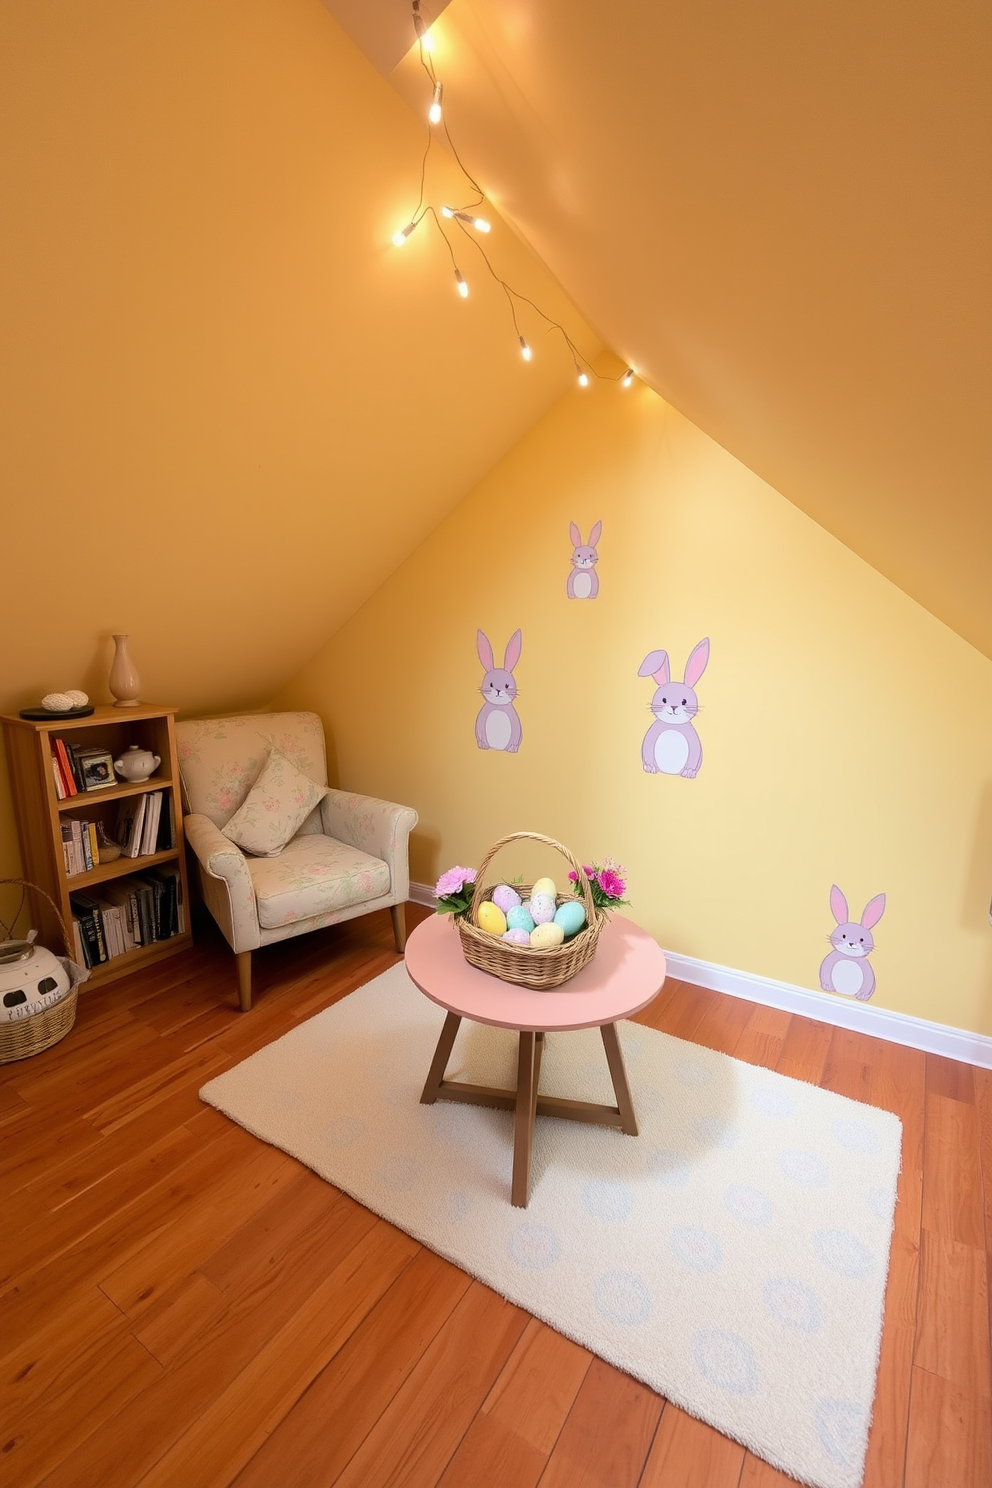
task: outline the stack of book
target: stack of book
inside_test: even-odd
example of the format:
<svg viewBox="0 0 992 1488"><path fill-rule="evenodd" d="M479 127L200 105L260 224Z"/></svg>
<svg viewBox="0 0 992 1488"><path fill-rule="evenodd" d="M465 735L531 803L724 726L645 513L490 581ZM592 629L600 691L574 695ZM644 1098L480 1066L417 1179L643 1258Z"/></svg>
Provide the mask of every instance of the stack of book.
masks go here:
<svg viewBox="0 0 992 1488"><path fill-rule="evenodd" d="M96 823L67 817L60 822L63 855L66 874L72 876L86 872L98 864L99 859Z"/></svg>
<svg viewBox="0 0 992 1488"><path fill-rule="evenodd" d="M133 858L171 849L174 845L172 830L171 812L166 808L163 812L163 792L159 790L124 798L120 803L115 834L124 856Z"/></svg>
<svg viewBox="0 0 992 1488"><path fill-rule="evenodd" d="M100 789L117 784L114 769L112 753L102 748L85 749L72 745L62 738L52 736L50 740L53 773L56 795L60 801L84 792Z"/></svg>
<svg viewBox="0 0 992 1488"><path fill-rule="evenodd" d="M70 896L74 945L81 963L91 968L138 947L165 940L185 932L186 920L179 869L166 866L102 885L93 895L75 893Z"/></svg>

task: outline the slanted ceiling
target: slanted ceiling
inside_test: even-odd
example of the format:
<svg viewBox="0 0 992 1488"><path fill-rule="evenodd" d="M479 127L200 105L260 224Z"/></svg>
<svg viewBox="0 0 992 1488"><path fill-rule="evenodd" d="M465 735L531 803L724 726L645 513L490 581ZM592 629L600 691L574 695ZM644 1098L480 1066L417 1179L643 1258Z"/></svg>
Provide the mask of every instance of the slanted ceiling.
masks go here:
<svg viewBox="0 0 992 1488"><path fill-rule="evenodd" d="M983 0L883 0L822 3L641 0L455 0L447 7L423 1L435 38L448 118L460 150L501 212L547 265L606 342L680 411L866 560L982 651L992 656L992 8ZM414 54L398 61L411 36L407 0L324 0L346 26L359 10L367 47L413 107L426 108L425 81Z"/></svg>

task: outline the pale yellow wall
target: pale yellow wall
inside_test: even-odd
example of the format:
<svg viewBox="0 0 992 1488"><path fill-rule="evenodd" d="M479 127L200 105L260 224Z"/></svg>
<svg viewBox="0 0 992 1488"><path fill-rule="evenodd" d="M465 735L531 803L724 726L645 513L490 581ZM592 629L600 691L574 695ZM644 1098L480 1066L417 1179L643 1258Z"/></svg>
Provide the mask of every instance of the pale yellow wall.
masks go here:
<svg viewBox="0 0 992 1488"><path fill-rule="evenodd" d="M399 252L389 240L415 206L426 125L373 69L317 0L29 0L0 10L0 135L4 143L0 437L4 561L0 615L0 711L16 710L55 688L82 687L105 702L113 630L129 632L145 698L204 713L260 703L287 679L554 401L574 375L570 355L548 342L524 374L505 299L466 244L458 250L473 295L458 299L445 246L425 226ZM597 345L551 278L494 215L489 248L500 271L559 317L590 353ZM17 871L5 772L0 761L0 873ZM428 192L447 196L453 168L441 165Z"/></svg>
<svg viewBox="0 0 992 1488"><path fill-rule="evenodd" d="M412 854L412 878L427 883L452 862L474 864L492 840L518 827L555 834L585 858L613 854L629 867L633 917L677 952L813 988L831 928L828 891L838 881L857 915L878 891L889 897L875 936L876 1006L992 1034L992 664L645 388L622 392L603 385L570 393L509 453L280 695L281 704L315 707L326 720L340 784L413 804L421 814ZM636 674L649 649L668 648L678 668L705 634L713 655L698 688L704 761L697 780L645 775L639 757L653 685ZM517 670L524 737L519 755L479 751L473 738L481 670L474 651L477 625L501 648L516 626L523 629L523 655ZM586 532L601 517L600 599L580 604L566 600L570 519Z"/></svg>

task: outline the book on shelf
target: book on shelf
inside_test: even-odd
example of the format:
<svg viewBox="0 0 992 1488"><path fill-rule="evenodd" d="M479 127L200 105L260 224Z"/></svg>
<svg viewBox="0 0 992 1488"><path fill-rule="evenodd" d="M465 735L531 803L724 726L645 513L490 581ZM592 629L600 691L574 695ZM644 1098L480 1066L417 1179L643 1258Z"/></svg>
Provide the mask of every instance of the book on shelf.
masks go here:
<svg viewBox="0 0 992 1488"><path fill-rule="evenodd" d="M73 893L70 898L73 920L74 943L77 934L83 964L91 968L137 948L166 940L185 932L186 921L179 867L166 866L101 885L99 892L94 894Z"/></svg>
<svg viewBox="0 0 992 1488"><path fill-rule="evenodd" d="M116 839L120 845L124 856L138 857L140 850L146 806L146 794L123 798L118 809L116 832Z"/></svg>
<svg viewBox="0 0 992 1488"><path fill-rule="evenodd" d="M80 792L76 780L65 741L55 736L51 741L58 760L67 796L74 796Z"/></svg>
<svg viewBox="0 0 992 1488"><path fill-rule="evenodd" d="M73 949L73 960L77 966L86 966L86 962L84 953L79 920L74 916L71 921L71 933Z"/></svg>
<svg viewBox="0 0 992 1488"><path fill-rule="evenodd" d="M58 759L56 754L53 750L51 757L52 771L56 796L59 801L66 799L67 793L62 778Z"/></svg>
<svg viewBox="0 0 992 1488"><path fill-rule="evenodd" d="M140 856L152 855L156 850L157 839L162 805L162 791L149 792L145 797L145 813L141 841Z"/></svg>

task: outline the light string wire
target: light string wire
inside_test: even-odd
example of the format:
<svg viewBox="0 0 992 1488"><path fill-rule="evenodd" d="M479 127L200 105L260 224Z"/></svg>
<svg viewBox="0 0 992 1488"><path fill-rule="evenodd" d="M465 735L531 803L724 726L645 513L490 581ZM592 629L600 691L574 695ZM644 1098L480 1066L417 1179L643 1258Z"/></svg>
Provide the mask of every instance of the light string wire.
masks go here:
<svg viewBox="0 0 992 1488"><path fill-rule="evenodd" d="M434 142L435 128L440 124L453 156L462 174L475 193L475 199L460 206L443 208L443 215L454 222L480 255L489 274L504 293L524 360L531 361L532 351L521 331L517 313L517 304L527 304L545 323L546 332L560 334L573 360L580 385L587 386L590 375L600 381L613 382L629 388L636 374L630 366L616 376L600 373L580 351L562 324L546 312L528 296L515 289L497 272L477 235L469 232L467 222L476 228L476 232L489 232L489 224L475 216L476 209L485 203L485 192L465 165L451 136L443 108L443 86L435 71L429 48L425 43L428 27L420 9L420 0L412 0L413 21L421 66L430 82L432 103L428 126L428 139L421 161L419 194L416 207L407 225L394 235L393 242L401 246L426 216L432 218L449 254L459 294L467 298L468 286L461 272L451 243L435 205L425 202L428 159Z"/></svg>

